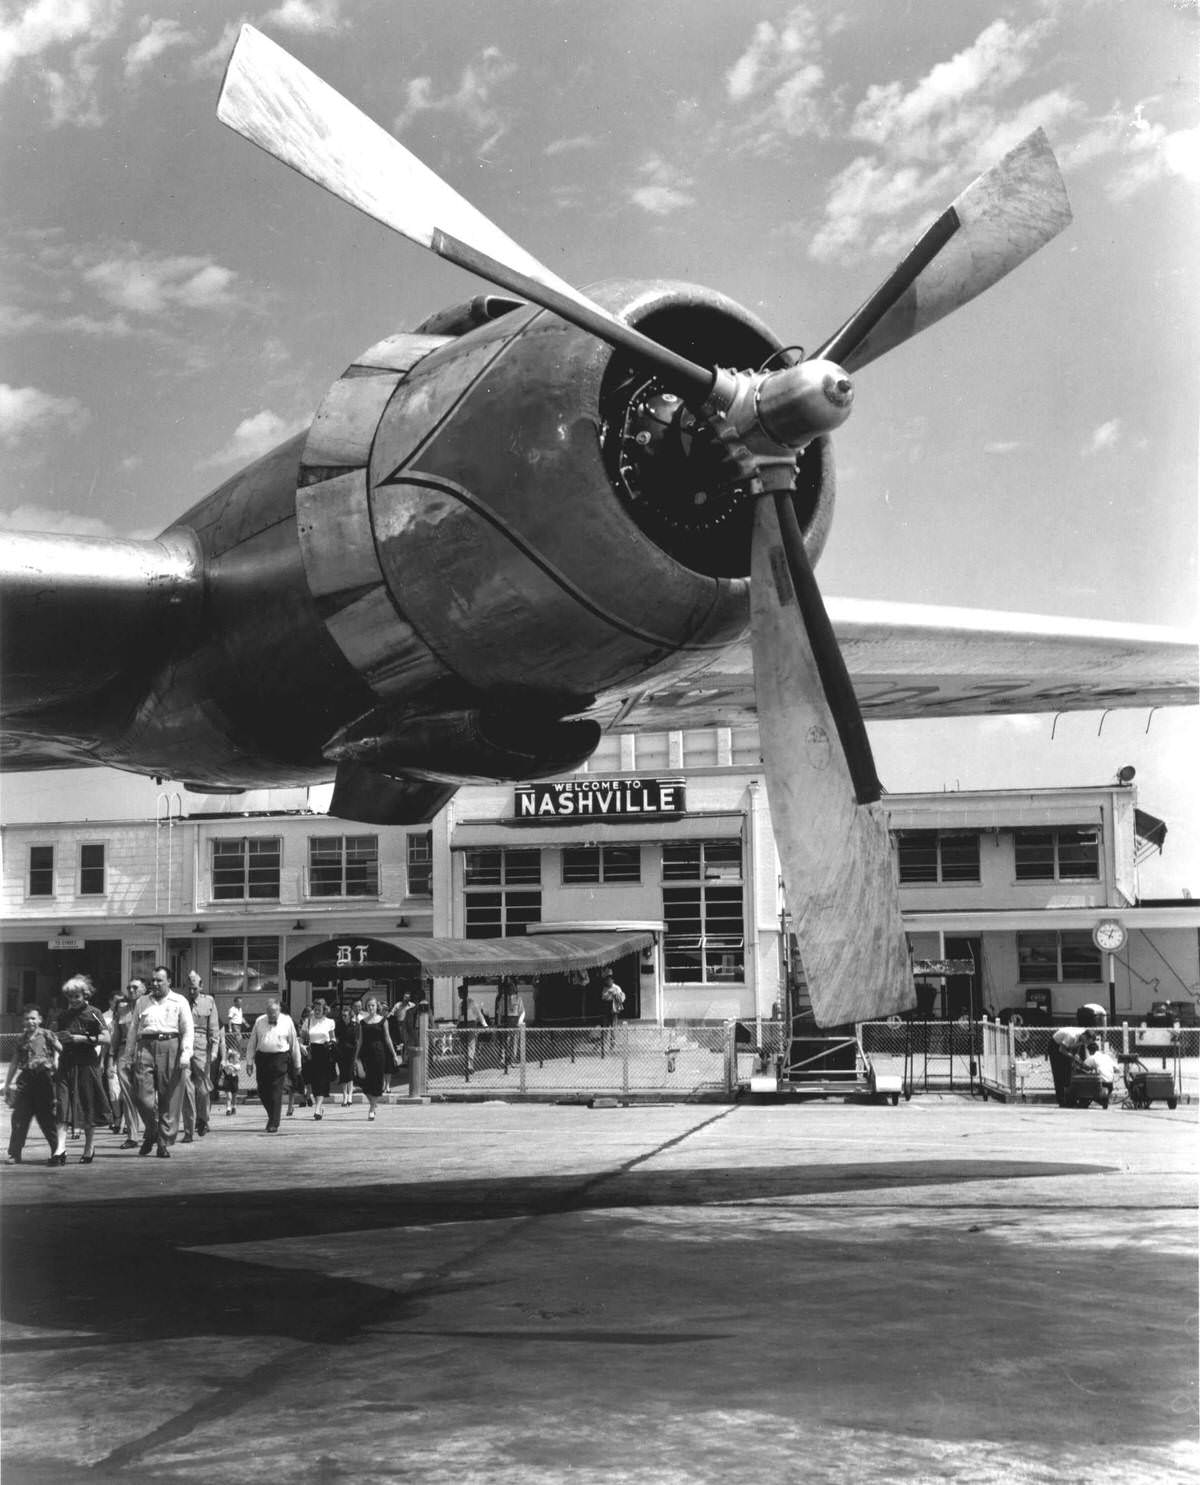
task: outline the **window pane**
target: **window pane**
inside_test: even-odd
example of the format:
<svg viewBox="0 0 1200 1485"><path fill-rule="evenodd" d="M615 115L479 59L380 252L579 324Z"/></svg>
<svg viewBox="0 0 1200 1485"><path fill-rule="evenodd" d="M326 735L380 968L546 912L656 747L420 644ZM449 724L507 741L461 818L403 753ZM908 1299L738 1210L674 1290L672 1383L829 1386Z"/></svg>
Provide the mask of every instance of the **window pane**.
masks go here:
<svg viewBox="0 0 1200 1485"><path fill-rule="evenodd" d="M683 736L683 765L688 768L705 767L716 767L718 760L718 737L716 729L698 729L686 731Z"/></svg>
<svg viewBox="0 0 1200 1485"><path fill-rule="evenodd" d="M979 835L972 833L942 835L939 840L941 869L941 881L946 882L978 882L980 878L979 857Z"/></svg>
<svg viewBox="0 0 1200 1485"><path fill-rule="evenodd" d="M1062 979L1066 981L1099 983L1101 979L1101 951L1094 945L1090 932L1070 930L1061 932Z"/></svg>
<svg viewBox="0 0 1200 1485"><path fill-rule="evenodd" d="M255 936L247 939L245 948L247 987L250 992L277 995L279 988L279 939L272 936Z"/></svg>
<svg viewBox="0 0 1200 1485"><path fill-rule="evenodd" d="M80 849L80 895L103 895L105 891L105 848L103 844L83 844Z"/></svg>
<svg viewBox="0 0 1200 1485"><path fill-rule="evenodd" d="M514 850L510 849L503 852L504 878L506 885L521 884L541 884L540 850Z"/></svg>
<svg viewBox="0 0 1200 1485"><path fill-rule="evenodd" d="M695 880L700 877L701 861L701 848L699 842L690 842L663 846L663 880Z"/></svg>
<svg viewBox="0 0 1200 1485"><path fill-rule="evenodd" d="M1017 880L1054 880L1054 833L1049 831L1017 830L1014 834L1015 873Z"/></svg>
<svg viewBox="0 0 1200 1485"><path fill-rule="evenodd" d="M535 892L506 892L505 897L505 915L504 932L505 936L523 935L527 924L541 922L541 892Z"/></svg>
<svg viewBox="0 0 1200 1485"><path fill-rule="evenodd" d="M432 832L425 832L421 834L408 834L407 839L407 888L409 896L432 896Z"/></svg>
<svg viewBox="0 0 1200 1485"><path fill-rule="evenodd" d="M54 891L53 846L43 845L37 845L29 847L29 867L28 896L52 896Z"/></svg>
<svg viewBox="0 0 1200 1485"><path fill-rule="evenodd" d="M281 842L278 838L257 838L249 840L248 887L248 897L259 899L278 899L280 878Z"/></svg>
<svg viewBox="0 0 1200 1485"><path fill-rule="evenodd" d="M701 982L703 979L701 951L697 948L689 947L674 947L668 937L664 947L664 960L665 980L670 983L691 982Z"/></svg>
<svg viewBox="0 0 1200 1485"><path fill-rule="evenodd" d="M626 883L636 883L641 881L641 847L605 846L603 850L603 877L605 882Z"/></svg>
<svg viewBox="0 0 1200 1485"><path fill-rule="evenodd" d="M210 975L211 987L215 994L240 994L245 992L245 946L242 937L230 938L215 938L212 943L212 958Z"/></svg>
<svg viewBox="0 0 1200 1485"><path fill-rule="evenodd" d="M465 854L465 882L468 887L479 886L499 886L501 882L501 866L502 852L497 849L468 850Z"/></svg>
<svg viewBox="0 0 1200 1485"><path fill-rule="evenodd" d="M1059 877L1092 880L1099 879L1099 847L1098 832L1093 829L1062 829L1057 832Z"/></svg>
<svg viewBox="0 0 1200 1485"><path fill-rule="evenodd" d="M564 848L562 856L562 881L564 885L598 883L600 879L600 851L598 847Z"/></svg>
<svg viewBox="0 0 1200 1485"><path fill-rule="evenodd" d="M898 837L898 854L899 876L901 883L935 883L937 879L937 842L936 831L901 831Z"/></svg>
<svg viewBox="0 0 1200 1485"><path fill-rule="evenodd" d="M1058 965L1058 934L1051 931L1039 932L1017 933L1017 946L1019 971L1018 976L1021 983L1059 980Z"/></svg>
<svg viewBox="0 0 1200 1485"><path fill-rule="evenodd" d="M704 842L704 876L706 880L740 880L742 872L742 856L740 839Z"/></svg>
<svg viewBox="0 0 1200 1485"><path fill-rule="evenodd" d="M245 899L246 893L245 840L238 839L220 839L212 841L212 895L215 900Z"/></svg>
<svg viewBox="0 0 1200 1485"><path fill-rule="evenodd" d="M378 838L374 836L359 836L346 838L345 893L350 896L377 896L379 891L378 860Z"/></svg>
<svg viewBox="0 0 1200 1485"><path fill-rule="evenodd" d="M502 919L503 895L499 892L471 892L465 899L466 938L502 937Z"/></svg>

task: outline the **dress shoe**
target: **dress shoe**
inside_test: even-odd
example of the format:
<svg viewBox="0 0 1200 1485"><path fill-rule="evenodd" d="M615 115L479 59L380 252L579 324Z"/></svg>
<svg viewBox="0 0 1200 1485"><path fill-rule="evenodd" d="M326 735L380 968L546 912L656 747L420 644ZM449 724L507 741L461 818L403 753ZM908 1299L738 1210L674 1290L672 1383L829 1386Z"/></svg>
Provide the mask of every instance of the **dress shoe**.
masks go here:
<svg viewBox="0 0 1200 1485"><path fill-rule="evenodd" d="M209 1124L204 1121L198 1121L196 1127L196 1134L201 1137L204 1137L209 1131Z"/></svg>
<svg viewBox="0 0 1200 1485"><path fill-rule="evenodd" d="M279 1127L278 1123L268 1123L266 1127L266 1132L271 1133L275 1133L279 1131Z"/></svg>
<svg viewBox="0 0 1200 1485"><path fill-rule="evenodd" d="M156 1152L157 1158L170 1158L171 1152L169 1148L165 1145L158 1145Z"/></svg>
<svg viewBox="0 0 1200 1485"><path fill-rule="evenodd" d="M95 1160L94 1152L82 1154L80 1157L80 1163L85 1164L90 1164Z"/></svg>
<svg viewBox="0 0 1200 1485"><path fill-rule="evenodd" d="M132 1138L125 1138L122 1142L119 1148L124 1149L130 1149L138 1146L138 1141Z"/></svg>
<svg viewBox="0 0 1200 1485"><path fill-rule="evenodd" d="M156 1146L153 1137L147 1137L142 1142L138 1151L139 1156L148 1156Z"/></svg>
<svg viewBox="0 0 1200 1485"><path fill-rule="evenodd" d="M182 1144L189 1144L194 1143L194 1136L190 1133L183 1135Z"/></svg>
<svg viewBox="0 0 1200 1485"><path fill-rule="evenodd" d="M14 1164L22 1163L22 1156L20 1153L14 1154L9 1153L6 1158L6 1163L11 1165Z"/></svg>
<svg viewBox="0 0 1200 1485"><path fill-rule="evenodd" d="M48 1165L52 1167L65 1167L66 1163L66 1153L51 1155L48 1160Z"/></svg>

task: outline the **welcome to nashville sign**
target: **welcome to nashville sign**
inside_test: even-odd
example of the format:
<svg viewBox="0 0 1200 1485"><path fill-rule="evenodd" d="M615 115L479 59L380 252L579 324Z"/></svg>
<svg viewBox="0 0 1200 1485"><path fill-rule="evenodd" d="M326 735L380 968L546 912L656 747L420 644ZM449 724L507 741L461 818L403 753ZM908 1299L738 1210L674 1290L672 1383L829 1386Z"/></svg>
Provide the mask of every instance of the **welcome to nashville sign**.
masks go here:
<svg viewBox="0 0 1200 1485"><path fill-rule="evenodd" d="M591 779L518 787L514 790L514 811L517 822L534 822L550 820L574 821L590 819L619 820L678 817L686 812L685 784L682 779Z"/></svg>

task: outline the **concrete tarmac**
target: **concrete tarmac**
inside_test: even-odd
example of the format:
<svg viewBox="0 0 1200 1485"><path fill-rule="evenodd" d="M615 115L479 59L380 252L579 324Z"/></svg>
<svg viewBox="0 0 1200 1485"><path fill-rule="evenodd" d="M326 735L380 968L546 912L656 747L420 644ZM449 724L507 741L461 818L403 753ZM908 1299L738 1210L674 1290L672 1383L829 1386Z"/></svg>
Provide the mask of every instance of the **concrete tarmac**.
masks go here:
<svg viewBox="0 0 1200 1485"><path fill-rule="evenodd" d="M49 1170L35 1129L24 1164L3 1171L3 1485L105 1481L320 1485L420 1480L423 1485L726 1482L1195 1482L1200 1475L1197 1402L1197 1109L1131 1111L986 1104L943 1094L892 1107L825 1102L601 1108L496 1103L383 1107L373 1124L360 1104L316 1121L304 1110L270 1136L251 1105L166 1161L139 1157L102 1133L94 1164Z"/></svg>

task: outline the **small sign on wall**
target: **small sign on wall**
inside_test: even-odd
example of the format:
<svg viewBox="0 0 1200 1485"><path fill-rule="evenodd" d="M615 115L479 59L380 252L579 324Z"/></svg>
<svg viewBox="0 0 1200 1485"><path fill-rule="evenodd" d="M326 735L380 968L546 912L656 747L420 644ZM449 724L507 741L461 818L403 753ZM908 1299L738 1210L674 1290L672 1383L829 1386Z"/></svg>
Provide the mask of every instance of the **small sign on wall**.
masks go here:
<svg viewBox="0 0 1200 1485"><path fill-rule="evenodd" d="M58 936L47 941L47 948L52 951L81 951L85 949L86 943L82 937Z"/></svg>

